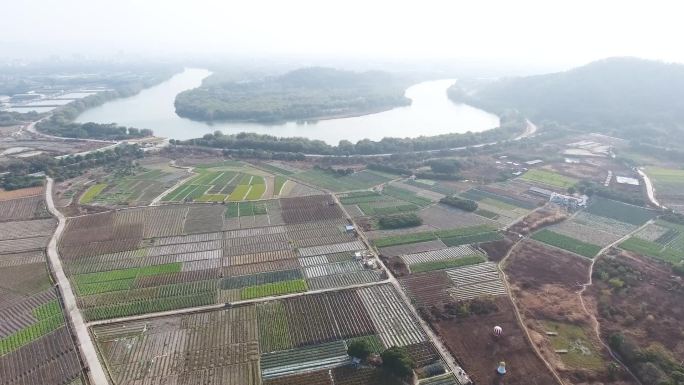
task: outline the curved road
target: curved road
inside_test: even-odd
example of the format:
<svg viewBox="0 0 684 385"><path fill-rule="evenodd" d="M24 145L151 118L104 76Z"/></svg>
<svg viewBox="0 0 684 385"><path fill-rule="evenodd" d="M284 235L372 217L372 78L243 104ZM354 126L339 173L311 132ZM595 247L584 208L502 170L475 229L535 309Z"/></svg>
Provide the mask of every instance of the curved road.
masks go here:
<svg viewBox="0 0 684 385"><path fill-rule="evenodd" d="M64 216L55 208L52 196L53 179L48 177L45 195L47 207L50 213L58 219L58 226L49 242L47 249L47 254L50 268L57 282L58 287L64 303L67 317L71 323L76 334L76 338L79 346L79 351L85 363L91 385L108 385L107 376L99 360L97 352L89 333L88 329L78 308L75 296L71 285L64 272L59 256L57 248L57 243L61 235L65 228L66 221Z"/></svg>

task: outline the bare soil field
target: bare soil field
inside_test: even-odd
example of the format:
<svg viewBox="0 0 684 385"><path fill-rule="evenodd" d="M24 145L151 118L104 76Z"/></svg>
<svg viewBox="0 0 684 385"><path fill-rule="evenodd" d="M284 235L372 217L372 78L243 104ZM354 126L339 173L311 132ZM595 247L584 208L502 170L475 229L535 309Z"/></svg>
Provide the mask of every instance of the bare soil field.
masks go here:
<svg viewBox="0 0 684 385"><path fill-rule="evenodd" d="M505 361L508 372L505 378L506 385L546 385L557 384L553 376L535 353L526 338L515 317L513 307L507 296L495 299L498 310L487 315L472 315L462 320L452 320L432 321L432 325L445 342L447 346L462 365L476 384L489 385L500 384L496 369L499 362ZM504 334L500 337L494 336L493 331L494 326L501 326Z"/></svg>
<svg viewBox="0 0 684 385"><path fill-rule="evenodd" d="M484 224L491 224L495 223L480 216L457 209L446 206L441 204L437 204L421 210L419 214L425 225L432 226L441 229L445 229L474 226Z"/></svg>
<svg viewBox="0 0 684 385"><path fill-rule="evenodd" d="M583 283L587 282L590 265L590 261L575 255L542 245L530 240L526 240L517 245L507 262L506 270L514 298L533 341L540 352L566 382L576 384L586 384L590 383L617 384L629 383L629 378L625 372L617 371L613 377L608 376L607 367L611 360L607 352L602 346L593 329L590 315L583 308L578 291ZM560 354L555 351L560 349L568 352ZM548 331L558 333L557 335L547 335Z"/></svg>
<svg viewBox="0 0 684 385"><path fill-rule="evenodd" d="M508 236L503 239L496 241L483 243L478 246L484 251L485 251L491 261L497 262L504 258L507 254L513 245L515 244L511 236Z"/></svg>
<svg viewBox="0 0 684 385"><path fill-rule="evenodd" d="M44 190L44 186L37 186L33 187L15 190L7 191L0 189L0 201L4 201L14 199L34 196L42 194Z"/></svg>
<svg viewBox="0 0 684 385"><path fill-rule="evenodd" d="M558 284L572 290L577 290L581 284L587 282L590 263L590 260L557 249L551 248L532 240L524 240L516 246L510 257L506 262L505 270L509 278L510 282L524 289L539 287L545 284Z"/></svg>

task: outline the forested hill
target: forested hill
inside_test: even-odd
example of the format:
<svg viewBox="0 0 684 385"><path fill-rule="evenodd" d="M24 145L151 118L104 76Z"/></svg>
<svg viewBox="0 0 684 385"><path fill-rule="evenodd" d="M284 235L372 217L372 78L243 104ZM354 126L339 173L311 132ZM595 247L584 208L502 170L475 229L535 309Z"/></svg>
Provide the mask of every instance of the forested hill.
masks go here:
<svg viewBox="0 0 684 385"><path fill-rule="evenodd" d="M508 108L515 108L527 116L538 121L549 120L583 129L608 132L625 137L633 138L637 135L651 136L656 133L660 137L684 131L684 65L664 63L633 58L610 58L564 72L527 77L502 79L470 90L465 90L455 86L448 91L452 100L463 101L494 112L499 112Z"/></svg>
<svg viewBox="0 0 684 385"><path fill-rule="evenodd" d="M198 88L180 93L176 98L175 105L177 114L183 117L204 121L225 120L270 122L279 122L291 120L308 120L365 114L410 104L410 100L404 96L404 91L410 84L410 80L379 71L373 71L360 73L326 68L316 67L296 70L283 75L250 82L223 82L216 80L222 78L220 73L212 75Z"/></svg>

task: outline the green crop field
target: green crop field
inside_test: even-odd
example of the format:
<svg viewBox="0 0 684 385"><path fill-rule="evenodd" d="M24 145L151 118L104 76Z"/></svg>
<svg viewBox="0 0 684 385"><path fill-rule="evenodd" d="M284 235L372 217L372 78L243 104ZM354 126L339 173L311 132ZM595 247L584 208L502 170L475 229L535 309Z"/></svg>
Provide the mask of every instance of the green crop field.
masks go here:
<svg viewBox="0 0 684 385"><path fill-rule="evenodd" d="M490 242L503 239L503 236L499 233L495 231L482 232L484 233L468 235L448 237L441 237L442 242L448 247L452 247L467 244L474 244L479 243Z"/></svg>
<svg viewBox="0 0 684 385"><path fill-rule="evenodd" d="M278 175L276 176L275 177L274 186L274 190L273 195L280 195L283 187L287 180L288 179L282 176Z"/></svg>
<svg viewBox="0 0 684 385"><path fill-rule="evenodd" d="M448 260L428 262L425 262L411 265L410 269L412 273L417 273L450 268L466 266L480 263L488 261L487 259L481 255L473 255L471 256L466 256Z"/></svg>
<svg viewBox="0 0 684 385"><path fill-rule="evenodd" d="M532 237L534 239L562 249L570 251L588 258L594 258L602 248L599 246L583 242L579 240L563 235L559 234L547 229L544 229L534 234Z"/></svg>
<svg viewBox="0 0 684 385"><path fill-rule="evenodd" d="M528 171L520 177L520 179L533 182L544 184L550 186L557 187L562 189L566 189L570 187L575 185L578 181L577 179L569 177L550 171L539 169L533 169Z"/></svg>
<svg viewBox="0 0 684 385"><path fill-rule="evenodd" d="M92 186L88 188L88 189L81 197L79 201L79 203L83 204L87 204L92 202L107 186L107 184L101 183Z"/></svg>
<svg viewBox="0 0 684 385"><path fill-rule="evenodd" d="M592 202L587 209L589 213L597 215L638 226L640 226L657 216L657 212L653 210L616 201L599 197L593 197Z"/></svg>
<svg viewBox="0 0 684 385"><path fill-rule="evenodd" d="M158 265L136 268L124 269L77 275L73 277L76 289L80 295L89 295L113 291L125 290L130 288L133 282L137 277L141 277L181 271L182 263L169 263L171 264Z"/></svg>
<svg viewBox="0 0 684 385"><path fill-rule="evenodd" d="M684 259L684 226L660 220L655 223L659 226L669 229L665 234L653 241L640 238L638 233L619 245L620 248L674 264L678 263Z"/></svg>
<svg viewBox="0 0 684 385"><path fill-rule="evenodd" d="M163 201L177 202L186 201L217 202L226 201L255 200L261 198L266 190L265 180L262 176L258 176L236 171L226 170L214 170L210 168L196 168L198 175L175 189L162 198Z"/></svg>
<svg viewBox="0 0 684 385"><path fill-rule="evenodd" d="M243 300L277 295L301 292L307 291L308 289L305 279L295 279L297 280L292 280L247 287L241 290L240 296Z"/></svg>
<svg viewBox="0 0 684 385"><path fill-rule="evenodd" d="M54 300L34 308L32 312L36 322L22 328L4 337L0 338L0 356L9 353L61 327L64 323L64 317L58 300Z"/></svg>

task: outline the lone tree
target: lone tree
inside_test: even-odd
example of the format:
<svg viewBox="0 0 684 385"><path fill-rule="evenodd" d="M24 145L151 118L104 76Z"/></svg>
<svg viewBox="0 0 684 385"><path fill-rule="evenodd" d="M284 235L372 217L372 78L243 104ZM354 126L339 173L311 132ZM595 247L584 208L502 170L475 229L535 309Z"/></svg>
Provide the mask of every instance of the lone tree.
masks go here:
<svg viewBox="0 0 684 385"><path fill-rule="evenodd" d="M358 340L350 343L348 346L347 352L350 356L364 360L369 356L372 351L367 341L362 340Z"/></svg>
<svg viewBox="0 0 684 385"><path fill-rule="evenodd" d="M383 362L383 367L385 368L397 377L402 378L410 377L413 373L414 362L408 354L405 349L399 347L393 346L383 352L381 355Z"/></svg>

